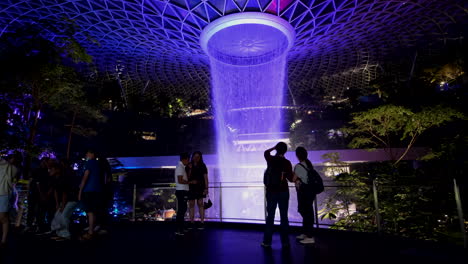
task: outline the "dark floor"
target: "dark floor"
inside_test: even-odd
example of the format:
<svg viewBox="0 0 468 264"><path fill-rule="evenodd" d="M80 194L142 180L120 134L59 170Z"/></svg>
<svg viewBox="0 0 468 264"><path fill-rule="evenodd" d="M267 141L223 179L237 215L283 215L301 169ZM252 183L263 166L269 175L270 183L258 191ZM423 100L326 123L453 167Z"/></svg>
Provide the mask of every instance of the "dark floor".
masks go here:
<svg viewBox="0 0 468 264"><path fill-rule="evenodd" d="M128 223L115 225L108 236L92 242L84 243L76 241L66 242L55 242L33 236L15 235L7 249L0 252L0 263L40 263L49 264L58 263L62 264L73 263L89 264L94 263L202 263L206 264L217 263L232 263L239 264L262 263L422 263L468 263L464 257L464 253L460 248L445 246L439 244L380 238L372 234L362 234L322 230L317 235L317 242L315 246L303 246L294 242L294 236L291 235L292 248L288 251L282 250L278 235L274 237L273 249L265 250L259 246L262 239L261 226L255 226L209 225L205 231L194 231L181 238L176 238L173 232L173 225L169 223Z"/></svg>

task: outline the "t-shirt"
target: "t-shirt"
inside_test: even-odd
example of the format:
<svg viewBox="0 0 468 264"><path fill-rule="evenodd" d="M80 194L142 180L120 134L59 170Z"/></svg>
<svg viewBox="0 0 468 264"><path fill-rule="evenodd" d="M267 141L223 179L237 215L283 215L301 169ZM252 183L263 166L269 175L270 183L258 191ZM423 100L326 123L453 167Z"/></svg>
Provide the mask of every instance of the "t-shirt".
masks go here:
<svg viewBox="0 0 468 264"><path fill-rule="evenodd" d="M265 151L264 155L265 159L267 162L267 166L275 168L275 172L277 167L281 171L284 178L280 185L274 186L266 186L267 188L267 192L289 192L289 188L288 185L287 180L292 181L293 177L292 169L292 165L290 161L283 157L277 156L272 156L269 151Z"/></svg>
<svg viewBox="0 0 468 264"><path fill-rule="evenodd" d="M189 185L187 184L182 184L178 182L178 176L183 176L183 179L187 181L188 179L185 167L185 165L181 162L180 161L176 168L175 173L176 190L190 191L189 190Z"/></svg>
<svg viewBox="0 0 468 264"><path fill-rule="evenodd" d="M308 183L308 174L307 170L303 167L301 165L297 164L294 169L295 174L299 177L302 182L306 184ZM308 166L305 161L300 163L301 164L307 168Z"/></svg>
<svg viewBox="0 0 468 264"><path fill-rule="evenodd" d="M13 165L8 162L7 161L0 158L0 195L9 195L11 194L13 189L13 185L15 181L15 178L18 172L18 169Z"/></svg>
<svg viewBox="0 0 468 264"><path fill-rule="evenodd" d="M102 182L99 163L97 160L93 159L94 160L88 160L85 165L84 169L89 171L89 174L88 179L83 189L83 192L98 192L102 191Z"/></svg>

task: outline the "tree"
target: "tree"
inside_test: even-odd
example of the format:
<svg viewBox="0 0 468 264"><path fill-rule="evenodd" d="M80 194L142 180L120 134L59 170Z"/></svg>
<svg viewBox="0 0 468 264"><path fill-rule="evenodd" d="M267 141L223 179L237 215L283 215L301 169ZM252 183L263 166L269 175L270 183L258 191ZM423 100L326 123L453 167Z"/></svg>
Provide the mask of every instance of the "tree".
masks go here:
<svg viewBox="0 0 468 264"><path fill-rule="evenodd" d="M66 96L71 95L82 89L81 82L77 68L88 65L92 62L92 57L86 53L86 49L74 38L79 28L73 21L65 19L59 22L55 21L51 22L46 20L36 21L13 32L4 33L0 38L0 57L3 62L0 66L1 96L21 105L20 111L21 121L27 128L27 135L25 139L23 148L26 152L27 158L36 146L36 139L41 112L47 107L58 109L69 103L69 100L63 100ZM28 159L26 161L25 174L29 168Z"/></svg>
<svg viewBox="0 0 468 264"><path fill-rule="evenodd" d="M427 107L418 112L414 112L407 108L401 106L389 105L385 105L366 111L353 114L349 126L343 129L348 136L352 137L352 142L348 145L353 148L383 148L389 155L394 165L398 164L408 153L422 134L432 128L439 127L444 124L452 121L456 119L467 119L463 114L451 108L442 106ZM394 153L391 149L400 146L404 146L405 150L402 154Z"/></svg>
<svg viewBox="0 0 468 264"><path fill-rule="evenodd" d="M87 124L99 122L104 122L108 119L103 114L99 105L92 105L86 97L86 95L81 86L80 89L75 89L67 94L59 93L60 98L55 98L61 103L52 106L66 117L71 122L65 126L69 127L68 134L66 157L68 159L70 158L70 154L73 134L85 137L95 136L97 133L95 129Z"/></svg>
<svg viewBox="0 0 468 264"><path fill-rule="evenodd" d="M145 96L138 94L136 94L129 99L129 110L140 115L145 115L154 117L167 118L177 118L185 116L190 110L181 96L171 96L165 93L161 93L156 96Z"/></svg>
<svg viewBox="0 0 468 264"><path fill-rule="evenodd" d="M26 142L25 141L29 133L28 127L26 123L24 122L26 118L24 114L24 109L22 104L23 100L27 100L27 98L22 98L18 99L7 95L9 94L0 94L0 152L6 152L10 150L19 150L24 148Z"/></svg>
<svg viewBox="0 0 468 264"><path fill-rule="evenodd" d="M344 229L352 226L353 230L360 231L369 231L375 227L371 224L374 219L372 216L367 216L359 215L359 220L355 219L356 215L352 212L351 207L358 201L363 211L367 212L372 211L371 204L370 187L368 177L354 172L349 172L349 164L340 160L339 153L334 152L321 155L324 163L329 164L325 169L330 173L325 173L339 186L334 193L327 196L322 203L323 207L317 214L323 219L339 219L340 221L333 226L338 229ZM365 201L367 203L364 207Z"/></svg>
<svg viewBox="0 0 468 264"><path fill-rule="evenodd" d="M377 232L377 220L380 219L381 226L384 233L399 236L430 240L457 240L456 231L458 227L454 222L456 211L455 203L448 179L431 178L430 174L421 175L418 170L407 168L402 176L401 170L395 170L394 166L388 162L350 164L339 160L337 153L329 153L321 156L328 165L326 170L331 170L329 177L334 181L334 188L328 191L326 197L321 205L322 209L318 212L321 219L329 219L333 221L332 229L357 231L362 232ZM379 205L379 218L376 217L376 210L373 192L373 181L375 182Z"/></svg>

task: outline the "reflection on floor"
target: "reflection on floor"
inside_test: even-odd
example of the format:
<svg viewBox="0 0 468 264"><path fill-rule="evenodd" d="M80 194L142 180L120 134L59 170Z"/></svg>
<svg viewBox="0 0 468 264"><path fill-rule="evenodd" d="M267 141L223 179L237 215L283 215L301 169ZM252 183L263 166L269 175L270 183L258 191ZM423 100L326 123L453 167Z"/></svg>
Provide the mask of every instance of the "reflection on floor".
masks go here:
<svg viewBox="0 0 468 264"><path fill-rule="evenodd" d="M172 223L126 223L113 226L109 235L92 242L83 243L78 241L62 242L55 242L39 238L35 236L15 235L7 249L0 251L0 263L44 263L48 264L61 263L78 263L82 264L101 263L105 264L128 263L192 263L215 264L233 263L238 264L265 263L404 263L462 263L463 251L459 248L424 242L417 242L399 239L381 238L373 234L362 234L324 230L318 232L316 238L317 242L315 246L303 246L294 242L294 237L291 233L291 250L282 250L278 235L274 236L273 248L265 251L260 245L262 238L262 226L242 225L235 226L231 225L210 224L204 231L195 230L180 238L174 235L174 227Z"/></svg>

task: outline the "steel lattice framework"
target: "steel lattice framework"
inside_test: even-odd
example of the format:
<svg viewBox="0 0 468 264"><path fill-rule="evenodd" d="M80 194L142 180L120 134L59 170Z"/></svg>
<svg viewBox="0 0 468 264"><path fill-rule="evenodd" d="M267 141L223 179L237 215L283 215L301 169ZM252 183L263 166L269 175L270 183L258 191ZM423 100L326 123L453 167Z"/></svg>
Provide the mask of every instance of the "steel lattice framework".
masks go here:
<svg viewBox="0 0 468 264"><path fill-rule="evenodd" d="M179 94L205 101L209 99L209 69L208 60L199 45L199 34L209 23L225 15L240 12L265 12L279 16L286 20L295 28L297 35L296 42L289 55L289 87L293 97L314 96L322 99L328 97L341 99L344 89L365 89L371 80L378 76L380 64L400 49L420 46L443 41L449 37L460 37L460 32L452 30L454 26L460 28L468 24L468 0L408 0L404 1L390 0L167 0L163 1L151 0L81 0L77 1L57 0L1 0L0 5L0 34L11 31L27 23L40 19L57 20L67 17L76 21L83 31L99 42L99 46L86 44L100 70L109 78L120 78L127 93L144 93L156 95L162 91L172 94ZM85 35L78 33L77 38L84 40Z"/></svg>

